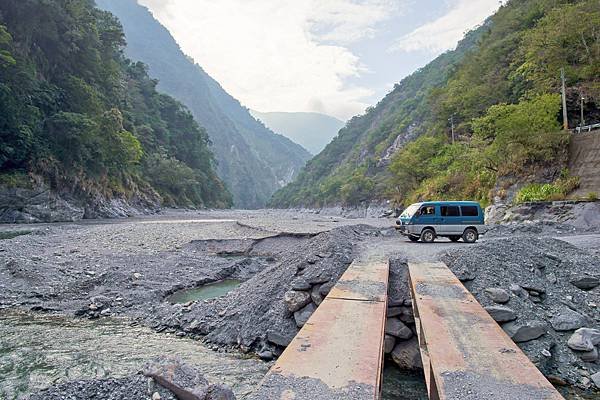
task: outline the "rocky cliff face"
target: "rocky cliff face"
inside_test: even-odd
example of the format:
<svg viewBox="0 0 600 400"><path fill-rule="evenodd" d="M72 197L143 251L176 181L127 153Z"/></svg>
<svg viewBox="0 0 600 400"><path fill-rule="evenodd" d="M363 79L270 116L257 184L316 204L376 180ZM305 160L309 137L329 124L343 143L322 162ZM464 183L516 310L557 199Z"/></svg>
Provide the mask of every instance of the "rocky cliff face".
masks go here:
<svg viewBox="0 0 600 400"><path fill-rule="evenodd" d="M0 223L29 223L78 221L82 219L95 218L117 218L156 213L160 208L161 201L159 196L151 191L147 193L137 192L129 197L119 196L110 198L98 192L86 195L76 194L65 191L57 191L52 189L45 183L39 182L27 187L16 187L0 186Z"/></svg>
<svg viewBox="0 0 600 400"><path fill-rule="evenodd" d="M148 65L151 76L159 80L158 89L176 98L188 107L200 125L206 128L213 145L212 149L218 162L217 172L233 195L235 206L239 208L262 208L274 192L294 179L311 155L304 148L281 135L275 134L251 116L247 109L228 93L198 65L194 64L181 50L172 36L150 13L146 8L137 4L135 0L97 0L98 6L113 13L120 19L127 37L126 53L131 59L141 61Z"/></svg>
<svg viewBox="0 0 600 400"><path fill-rule="evenodd" d="M571 139L569 151L569 170L572 175L580 177L580 186L574 194L576 196L587 196L591 194L597 197L600 193L600 131L593 131L573 135Z"/></svg>

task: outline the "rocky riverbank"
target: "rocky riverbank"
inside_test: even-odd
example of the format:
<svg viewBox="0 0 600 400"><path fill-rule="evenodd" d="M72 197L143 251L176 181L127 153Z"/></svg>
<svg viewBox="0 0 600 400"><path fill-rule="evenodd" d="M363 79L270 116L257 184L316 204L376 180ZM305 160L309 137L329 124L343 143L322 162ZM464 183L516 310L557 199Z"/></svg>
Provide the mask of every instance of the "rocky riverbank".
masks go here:
<svg viewBox="0 0 600 400"><path fill-rule="evenodd" d="M21 309L64 314L93 319L118 316L136 320L162 333L202 340L217 351L237 349L268 361L278 356L314 311L353 259L375 252L391 259L389 298L385 346L388 361L405 370L420 370L420 361L406 273L406 262L444 260L530 358L553 382L594 392L600 367L598 357L600 258L593 250L600 242L600 235L572 236L579 230L567 224L514 224L506 228L496 228L477 245L440 241L432 245L406 242L382 219L357 220L271 211L244 213L207 213L194 216L95 224L74 224L41 227L30 234L0 241L0 308ZM168 296L179 290L233 278L244 282L224 296L172 305Z"/></svg>

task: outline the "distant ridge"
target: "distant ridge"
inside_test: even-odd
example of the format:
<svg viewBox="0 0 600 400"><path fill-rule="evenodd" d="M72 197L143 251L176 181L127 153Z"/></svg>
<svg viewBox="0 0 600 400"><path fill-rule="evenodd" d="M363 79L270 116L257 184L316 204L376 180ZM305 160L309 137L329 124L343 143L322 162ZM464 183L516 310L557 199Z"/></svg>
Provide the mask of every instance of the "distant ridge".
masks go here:
<svg viewBox="0 0 600 400"><path fill-rule="evenodd" d="M331 116L319 113L311 112L261 112L250 110L251 114L258 119L275 132L283 135L295 142L301 145L315 155L321 152L325 147L336 136L339 131L345 124L345 122Z"/></svg>
<svg viewBox="0 0 600 400"><path fill-rule="evenodd" d="M127 37L126 55L132 59L141 61L148 65L150 76L159 80L158 90L175 97L189 108L199 124L206 128L211 140L217 163L217 172L232 193L237 208L259 208L264 206L274 192L293 180L311 155L307 150L283 136L275 134L251 116L247 109L231 96L199 66L183 53L169 31L158 22L147 9L133 0L96 0L99 7L113 13L120 19Z"/></svg>

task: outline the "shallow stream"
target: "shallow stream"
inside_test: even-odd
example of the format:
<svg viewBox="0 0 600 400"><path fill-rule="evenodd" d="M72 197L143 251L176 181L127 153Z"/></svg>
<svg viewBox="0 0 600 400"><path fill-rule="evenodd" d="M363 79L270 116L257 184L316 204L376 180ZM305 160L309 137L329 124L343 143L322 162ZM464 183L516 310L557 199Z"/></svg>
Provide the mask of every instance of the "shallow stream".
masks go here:
<svg viewBox="0 0 600 400"><path fill-rule="evenodd" d="M129 320L117 319L86 320L36 314L0 311L0 400L19 400L26 395L54 384L74 380L126 376L137 372L150 358L165 354L177 355L200 370L211 382L227 384L233 389L239 399L243 399L252 391L268 370L271 364L260 361L255 358L245 358L236 353L220 353L209 349L200 342L163 333L157 333L146 327L131 324ZM417 400L426 399L423 378L417 375L405 374L394 368L386 368L384 374L383 399L396 399Z"/></svg>

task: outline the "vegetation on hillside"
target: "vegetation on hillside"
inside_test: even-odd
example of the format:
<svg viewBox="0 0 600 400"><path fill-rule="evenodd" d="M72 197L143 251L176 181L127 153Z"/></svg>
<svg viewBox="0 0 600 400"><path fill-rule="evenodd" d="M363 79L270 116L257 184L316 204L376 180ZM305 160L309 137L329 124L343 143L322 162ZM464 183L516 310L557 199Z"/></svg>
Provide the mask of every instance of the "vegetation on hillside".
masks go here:
<svg viewBox="0 0 600 400"><path fill-rule="evenodd" d="M569 136L561 130L560 69L565 69L570 126L579 125L580 97L585 97L586 122L600 121L600 10L597 0L570 1L566 0L511 0L482 26L468 34L455 50L442 55L427 66L405 79L375 107L362 116L353 118L328 147L310 162L295 182L275 194L272 200L273 206L323 206L329 204L357 204L371 200L392 199L398 204L427 199L471 199L489 203L498 178L504 176L526 177L535 168L551 166L560 174ZM451 119L454 123L455 142L451 137Z"/></svg>
<svg viewBox="0 0 600 400"><path fill-rule="evenodd" d="M217 171L231 192L236 207L251 208L263 207L274 192L295 177L311 156L304 148L281 135L275 134L251 116L247 109L231 96L195 62L185 55L167 29L160 24L147 9L135 0L97 0L98 6L115 14L123 25L128 41L125 52L131 59L141 61L148 65L151 77L159 79L158 90L174 97L186 105L200 124L206 128L212 143L212 149L218 162Z"/></svg>
<svg viewBox="0 0 600 400"><path fill-rule="evenodd" d="M145 65L128 61L122 54L125 38L120 24L112 14L95 9L93 0L7 0L0 3L0 174L3 182L16 182L28 174L39 177L56 190L67 190L82 198L99 194L107 197L143 195L154 197L159 193L164 203L171 205L229 207L232 198L214 172L213 160L206 131L195 122L188 110L175 100L156 91L157 82L149 78Z"/></svg>

